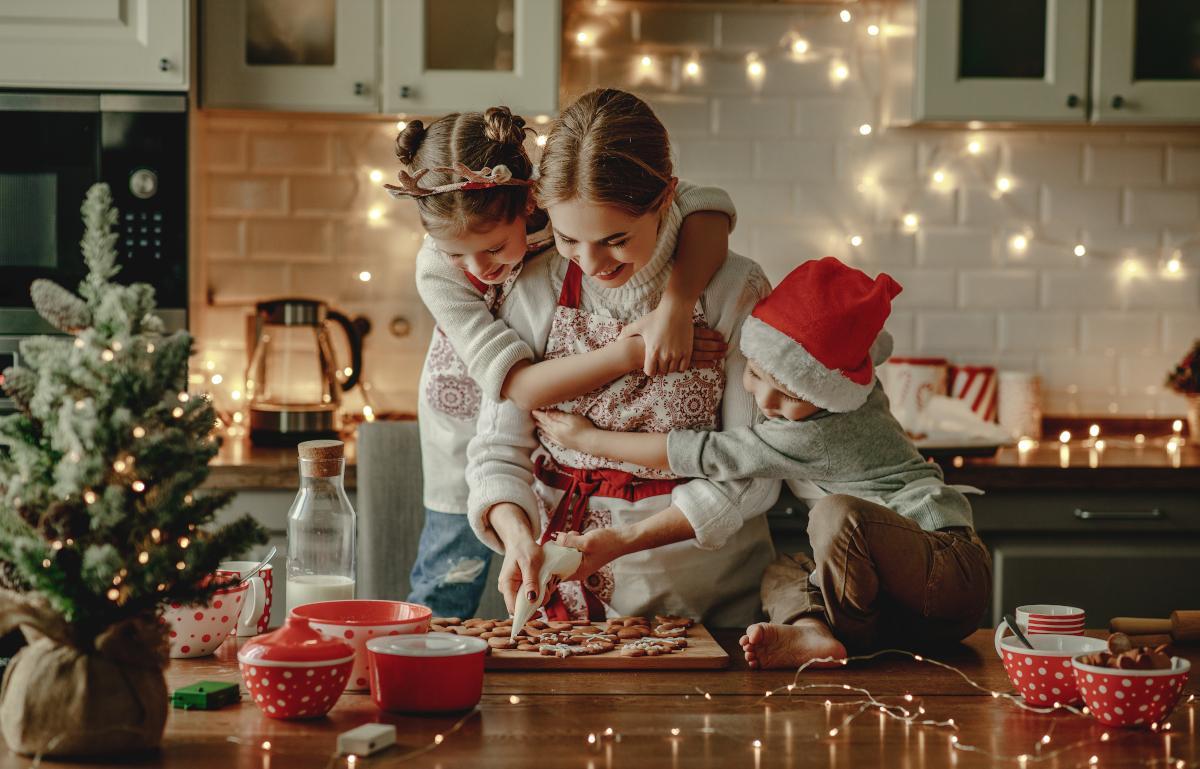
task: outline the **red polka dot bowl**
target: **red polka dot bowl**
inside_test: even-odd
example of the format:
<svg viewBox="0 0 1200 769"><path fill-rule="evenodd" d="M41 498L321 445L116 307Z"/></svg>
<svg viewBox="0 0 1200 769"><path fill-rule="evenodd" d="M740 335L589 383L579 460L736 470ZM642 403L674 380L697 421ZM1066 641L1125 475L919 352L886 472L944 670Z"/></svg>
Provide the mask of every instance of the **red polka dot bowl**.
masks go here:
<svg viewBox="0 0 1200 769"><path fill-rule="evenodd" d="M371 660L370 683L372 701L381 709L394 712L427 714L461 711L474 707L481 698L484 673L484 658L488 651L488 643L481 638L444 634L427 634L374 638L366 643Z"/></svg>
<svg viewBox="0 0 1200 769"><path fill-rule="evenodd" d="M169 627L170 658L191 658L211 655L234 632L243 603L247 594L248 584L237 582L236 572L218 571L215 578L230 582L229 586L218 590L207 604L190 606L174 603L164 610L161 621Z"/></svg>
<svg viewBox="0 0 1200 769"><path fill-rule="evenodd" d="M1170 716L1189 677L1190 661L1173 656L1171 669L1146 670L1116 669L1085 664L1078 659L1073 660L1076 680L1090 715L1105 726L1137 727L1148 728L1164 721Z"/></svg>
<svg viewBox="0 0 1200 769"><path fill-rule="evenodd" d="M369 662L366 646L367 641L373 638L399 635L428 633L432 610L424 605L400 601L360 599L325 601L299 605L292 609L289 616L307 618L314 629L326 635L349 643L355 650L355 662L346 691L367 691L369 687Z"/></svg>
<svg viewBox="0 0 1200 769"><path fill-rule="evenodd" d="M317 718L326 715L344 691L355 661L354 649L347 643L327 637L312 628L307 620L290 616L281 628L244 645L238 654L239 669L250 697L267 717L283 719Z"/></svg>
<svg viewBox="0 0 1200 769"><path fill-rule="evenodd" d="M1002 662L1013 685L1029 705L1051 708L1056 704L1062 705L1077 704L1081 699L1072 666L1072 658L1078 655L1092 653L1106 648L1106 642L1100 639L1074 635L1036 634L1028 637L1034 648L1028 648L1013 635L999 640L998 649Z"/></svg>

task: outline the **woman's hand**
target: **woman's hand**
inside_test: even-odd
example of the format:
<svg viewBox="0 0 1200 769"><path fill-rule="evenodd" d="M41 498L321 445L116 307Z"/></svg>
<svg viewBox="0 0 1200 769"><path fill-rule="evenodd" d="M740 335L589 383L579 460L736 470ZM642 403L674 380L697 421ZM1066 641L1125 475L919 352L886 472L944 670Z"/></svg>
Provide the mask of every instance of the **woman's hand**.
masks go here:
<svg viewBox="0 0 1200 769"><path fill-rule="evenodd" d="M551 439L566 448L591 454L589 437L598 430L586 417L554 410L534 410L532 414L540 430Z"/></svg>
<svg viewBox="0 0 1200 769"><path fill-rule="evenodd" d="M517 594L524 593L529 601L536 601L539 589L538 579L544 559L542 547L533 539L524 513L521 508L510 503L501 503L492 507L489 513L489 521L505 548L504 559L499 573L497 586L503 597L510 613L514 610Z"/></svg>
<svg viewBox="0 0 1200 769"><path fill-rule="evenodd" d="M641 336L645 344L643 371L648 376L683 371L690 367L713 365L724 358L726 347L724 338L718 331L694 325L692 307L676 307L664 300L656 309L623 328L619 337Z"/></svg>
<svg viewBox="0 0 1200 769"><path fill-rule="evenodd" d="M575 548L584 554L580 565L574 574L566 577L564 581L583 580L597 571L605 565L630 551L626 528L619 526L595 529L583 534L572 532L556 534L554 541L562 546Z"/></svg>

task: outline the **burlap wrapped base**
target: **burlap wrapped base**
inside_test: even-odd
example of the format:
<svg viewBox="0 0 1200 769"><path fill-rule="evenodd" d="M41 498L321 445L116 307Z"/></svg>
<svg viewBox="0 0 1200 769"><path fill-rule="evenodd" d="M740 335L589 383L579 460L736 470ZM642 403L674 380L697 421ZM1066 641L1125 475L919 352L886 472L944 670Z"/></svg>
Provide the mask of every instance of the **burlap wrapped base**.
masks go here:
<svg viewBox="0 0 1200 769"><path fill-rule="evenodd" d="M117 755L132 756L159 747L167 716L168 694L163 672L167 659L164 632L151 620L128 621L111 627L95 639L95 649L85 653L66 642L67 636L60 617L22 596L0 591L0 624L20 625L30 643L11 660L0 688L0 732L11 750L26 756L97 758Z"/></svg>

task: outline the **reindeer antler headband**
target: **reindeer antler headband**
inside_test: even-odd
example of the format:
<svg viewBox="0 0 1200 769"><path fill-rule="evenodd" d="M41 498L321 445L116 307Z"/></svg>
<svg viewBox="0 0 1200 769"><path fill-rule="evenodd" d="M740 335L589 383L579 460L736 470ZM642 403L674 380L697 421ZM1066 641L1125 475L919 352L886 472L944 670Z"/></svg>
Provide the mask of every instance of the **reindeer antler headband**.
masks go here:
<svg viewBox="0 0 1200 769"><path fill-rule="evenodd" d="M532 186L533 180L513 178L511 171L504 164L493 167L484 167L478 171L473 171L462 163L456 163L451 167L440 167L420 169L414 175L402 170L398 173L399 185L386 184L382 185L396 198L409 197L414 199L431 195L464 190L479 190L505 186ZM428 188L420 187L419 182L429 171L450 173L459 176L463 180Z"/></svg>

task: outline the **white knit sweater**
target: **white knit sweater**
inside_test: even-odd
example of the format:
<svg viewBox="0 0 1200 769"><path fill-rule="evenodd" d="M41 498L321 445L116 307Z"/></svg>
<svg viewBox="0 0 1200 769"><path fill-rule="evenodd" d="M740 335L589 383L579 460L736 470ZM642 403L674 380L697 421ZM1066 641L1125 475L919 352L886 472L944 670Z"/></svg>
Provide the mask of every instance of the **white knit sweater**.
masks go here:
<svg viewBox="0 0 1200 769"><path fill-rule="evenodd" d="M478 435L469 443L467 477L471 491L467 513L479 538L498 552L503 547L487 523L486 512L497 502L518 504L528 515L533 532L541 529L538 504L532 488L532 451L538 447L531 415L510 402L500 402L484 397L477 426ZM740 386L745 360L739 349L740 326L758 301L770 291L769 281L755 262L732 253L711 281L701 299L708 324L722 333L730 345L725 364L727 382L720 409L721 424L728 427L753 425L757 413L753 397ZM745 519L762 514L774 502L779 490L778 480L754 479L717 482L697 478L675 488L671 499L693 526L699 548L718 549L741 528ZM681 215L676 206L666 218L653 259L620 288L605 288L601 282L584 276L581 305L585 311L631 322L656 305L668 281ZM540 354L544 353L556 304L569 262L552 250L530 260L499 313L519 337Z"/></svg>
<svg viewBox="0 0 1200 769"><path fill-rule="evenodd" d="M432 239L426 238L417 257L417 286L422 298L435 320L465 364L486 398L497 399L509 370L520 360L534 360L534 352L524 339L488 309L480 291L436 249ZM475 421L448 417L435 411L426 399L426 373L422 371L418 413L424 473L424 504L426 508L447 513L466 513L469 491L465 475L467 445L476 432ZM729 215L732 224L737 219L732 201L723 189L698 186L680 180L676 193L677 205L682 216L701 211L717 211ZM644 307L642 314L654 309L656 302ZM525 279L522 275L516 282L518 286ZM664 286L668 272L661 276ZM670 245L673 252L675 232Z"/></svg>

